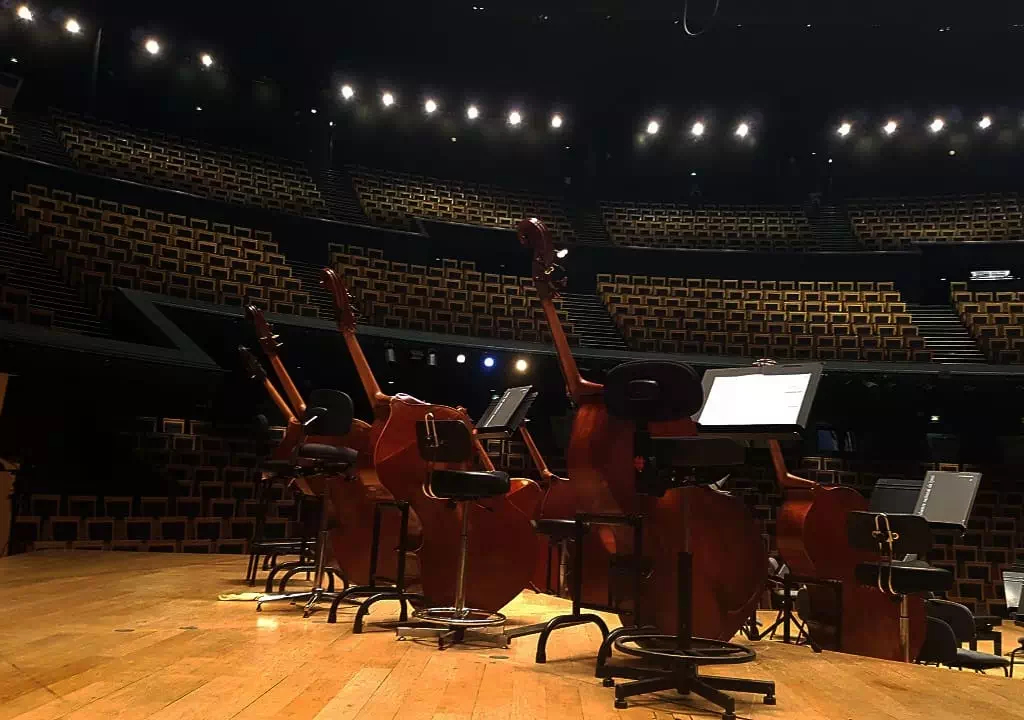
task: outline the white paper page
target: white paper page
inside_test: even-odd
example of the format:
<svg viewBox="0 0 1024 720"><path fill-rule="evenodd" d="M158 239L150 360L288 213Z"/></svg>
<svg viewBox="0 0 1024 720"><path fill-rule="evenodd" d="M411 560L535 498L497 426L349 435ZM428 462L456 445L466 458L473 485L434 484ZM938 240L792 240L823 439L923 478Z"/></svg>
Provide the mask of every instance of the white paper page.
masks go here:
<svg viewBox="0 0 1024 720"><path fill-rule="evenodd" d="M707 426L780 426L795 425L812 375L808 374L781 374L777 375L757 374L715 377L699 419L699 424Z"/></svg>

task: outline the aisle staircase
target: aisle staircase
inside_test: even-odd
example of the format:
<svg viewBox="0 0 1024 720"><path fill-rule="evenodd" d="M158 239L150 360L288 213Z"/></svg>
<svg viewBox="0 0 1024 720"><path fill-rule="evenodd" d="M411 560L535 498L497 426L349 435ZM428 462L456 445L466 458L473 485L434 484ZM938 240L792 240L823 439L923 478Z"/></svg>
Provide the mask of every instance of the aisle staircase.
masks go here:
<svg viewBox="0 0 1024 720"><path fill-rule="evenodd" d="M610 241L600 214L600 211L582 206L578 206L574 208L567 208L571 215L571 219L577 242L582 243L606 243Z"/></svg>
<svg viewBox="0 0 1024 720"><path fill-rule="evenodd" d="M908 305L908 311L912 317L912 323L918 327L927 349L932 350L934 362L957 364L970 363L986 363L987 359L975 340L963 324L953 308L947 305Z"/></svg>
<svg viewBox="0 0 1024 720"><path fill-rule="evenodd" d="M332 219L363 225L371 224L363 210L350 176L343 170L328 168L311 169L315 181Z"/></svg>
<svg viewBox="0 0 1024 720"><path fill-rule="evenodd" d="M816 209L808 206L805 211L811 226L812 236L821 250L838 252L859 251L864 249L854 236L845 207L830 205L823 205Z"/></svg>
<svg viewBox="0 0 1024 720"><path fill-rule="evenodd" d="M626 350L628 346L598 295L590 293L562 293L562 309L566 311L574 332L580 339L580 347Z"/></svg>
<svg viewBox="0 0 1024 720"><path fill-rule="evenodd" d="M333 301L328 291L323 288L320 283L320 273L326 265L318 265L292 260L287 261L291 267L293 276L301 281L302 290L309 293L310 304L316 306L321 319L333 320L335 317ZM353 308L356 314L358 319L358 309Z"/></svg>
<svg viewBox="0 0 1024 720"><path fill-rule="evenodd" d="M30 306L53 312L53 327L86 335L109 337L110 333L105 323L82 301L77 290L66 284L60 272L52 266L43 253L27 235L6 219L0 219L0 268L6 270L5 287L18 288L29 292Z"/></svg>
<svg viewBox="0 0 1024 720"><path fill-rule="evenodd" d="M73 160L57 136L49 113L38 113L15 110L11 114L11 119L21 137L21 141L25 146L27 155L36 159L56 165L66 167L73 167Z"/></svg>

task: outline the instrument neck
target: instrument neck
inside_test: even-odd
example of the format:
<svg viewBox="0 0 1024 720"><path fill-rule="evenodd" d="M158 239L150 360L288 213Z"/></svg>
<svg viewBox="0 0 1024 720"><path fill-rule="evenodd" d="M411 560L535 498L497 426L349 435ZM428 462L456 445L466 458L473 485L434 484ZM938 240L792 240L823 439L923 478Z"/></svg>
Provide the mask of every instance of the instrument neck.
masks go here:
<svg viewBox="0 0 1024 720"><path fill-rule="evenodd" d="M291 407L282 395L278 391L269 378L264 378L263 383L265 388L271 399L284 417L289 426L293 423L298 423L296 416ZM303 403L303 413L305 409L305 405Z"/></svg>
<svg viewBox="0 0 1024 720"><path fill-rule="evenodd" d="M769 440L769 446L778 484L783 491L803 489L814 489L820 485L816 482L798 477L788 472L780 445L777 440Z"/></svg>
<svg viewBox="0 0 1024 720"><path fill-rule="evenodd" d="M357 339L354 329L341 329L342 335L347 346L371 406L375 408L388 404L392 396L385 395L381 390Z"/></svg>
<svg viewBox="0 0 1024 720"><path fill-rule="evenodd" d="M286 395L290 403L294 414L298 417L305 417L306 405L304 401L281 360L277 355L270 355L270 363L283 388Z"/></svg>
<svg viewBox="0 0 1024 720"><path fill-rule="evenodd" d="M568 390L574 401L579 403L583 397L598 395L603 392L603 386L583 379L571 351L569 343L551 298L541 299L541 305L551 331L559 362Z"/></svg>

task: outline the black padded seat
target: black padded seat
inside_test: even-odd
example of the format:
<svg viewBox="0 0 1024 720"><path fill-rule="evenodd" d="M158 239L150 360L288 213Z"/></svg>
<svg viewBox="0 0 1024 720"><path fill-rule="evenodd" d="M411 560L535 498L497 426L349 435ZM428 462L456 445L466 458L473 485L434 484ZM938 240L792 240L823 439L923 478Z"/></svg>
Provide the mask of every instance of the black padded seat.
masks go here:
<svg viewBox="0 0 1024 720"><path fill-rule="evenodd" d="M341 463L352 464L358 459L358 452L352 448L344 447L338 447L330 445L317 443L307 443L300 446L298 450L298 456L302 458L322 461L334 463Z"/></svg>
<svg viewBox="0 0 1024 720"><path fill-rule="evenodd" d="M958 648L956 655L958 664L962 667L974 670L999 669L1003 669L1008 667L1010 663L1009 659L1001 656L973 650Z"/></svg>
<svg viewBox="0 0 1024 720"><path fill-rule="evenodd" d="M470 471L434 469L430 478L430 491L436 498L460 501L469 501L503 495L509 492L511 486L508 473L500 471Z"/></svg>
<svg viewBox="0 0 1024 720"><path fill-rule="evenodd" d="M915 594L931 592L945 592L953 586L953 574L947 570L932 566L922 560L911 560L909 561L877 562L859 563L855 569L855 576L859 584L878 587L880 575L882 588L889 589L889 575L891 566L892 580L892 587L898 594Z"/></svg>

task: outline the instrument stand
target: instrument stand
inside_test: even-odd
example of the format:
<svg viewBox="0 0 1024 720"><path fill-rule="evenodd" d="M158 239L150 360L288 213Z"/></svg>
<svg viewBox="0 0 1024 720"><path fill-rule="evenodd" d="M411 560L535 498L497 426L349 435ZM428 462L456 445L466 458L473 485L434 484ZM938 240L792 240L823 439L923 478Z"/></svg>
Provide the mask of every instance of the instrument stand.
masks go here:
<svg viewBox="0 0 1024 720"><path fill-rule="evenodd" d="M399 601L401 608L398 622L403 623L408 620L408 604L423 604L425 600L422 594L406 592L406 560L408 549L409 502L400 501L380 501L375 504L373 534L371 550L368 584L350 587L337 595L332 603L327 620L328 623L336 623L339 606L343 603L357 603L358 607L353 623L352 631L357 634L363 632L364 620L372 605L384 601ZM397 551L397 576L393 585L377 585L377 572L383 510L398 510L401 514L401 526ZM359 602L355 601L357 597L366 598ZM386 626L390 623L381 623Z"/></svg>
<svg viewBox="0 0 1024 720"><path fill-rule="evenodd" d="M553 630L587 624L595 624L602 633L603 646L610 634L606 624L601 617L593 613L582 613L581 609L614 611L612 602L605 608L581 602L584 564L583 559L584 539L590 525L627 525L634 530L634 549L632 567L635 577L637 603L639 604L642 556L642 518L619 515L605 515L578 513L575 520L554 519L537 521L537 531L559 540L564 565L564 555L567 551L567 541L572 537L576 549L573 565L571 595L573 599L573 608L571 614L558 615L546 622L521 627L505 632L508 640L535 634L539 634L535 663L545 663L547 642Z"/></svg>
<svg viewBox="0 0 1024 720"><path fill-rule="evenodd" d="M659 634L655 631L627 633L612 641L615 649L644 661L644 665L598 665L598 676L604 678L604 686L615 686L615 707L622 710L628 706L627 697L675 689L682 695L696 694L722 708L722 720L735 720L735 699L725 691L763 694L765 705L776 705L775 683L771 681L700 675L699 668L704 665L740 664L753 661L757 655L753 649L728 642L692 637L692 554L683 551L678 558L678 631L676 635ZM614 678L628 678L631 682L615 685Z"/></svg>
<svg viewBox="0 0 1024 720"><path fill-rule="evenodd" d="M316 548L316 564L311 567L306 566L290 568L281 582L282 588L290 577L301 572L312 571L314 575L314 586L310 590L293 593L264 594L257 601L257 612L261 612L263 603L288 601L293 604L306 600L302 617L307 618L315 611L322 600L333 599L337 593L324 589L325 576L330 578L330 588L333 588L333 569L326 567L326 556L328 541L328 528L329 514L327 498L324 494L321 498L321 517Z"/></svg>
<svg viewBox="0 0 1024 720"><path fill-rule="evenodd" d="M795 615L794 608L796 595L794 578L788 574L781 579L784 588L781 597L782 605L774 622L764 630L758 633L754 640L760 640L766 637L773 638L780 625L783 630L783 642L787 644L791 643L800 644L801 637L805 638L806 644L810 646L813 652L822 653L822 648L814 639L808 626ZM797 628L797 637L791 640L791 625Z"/></svg>

